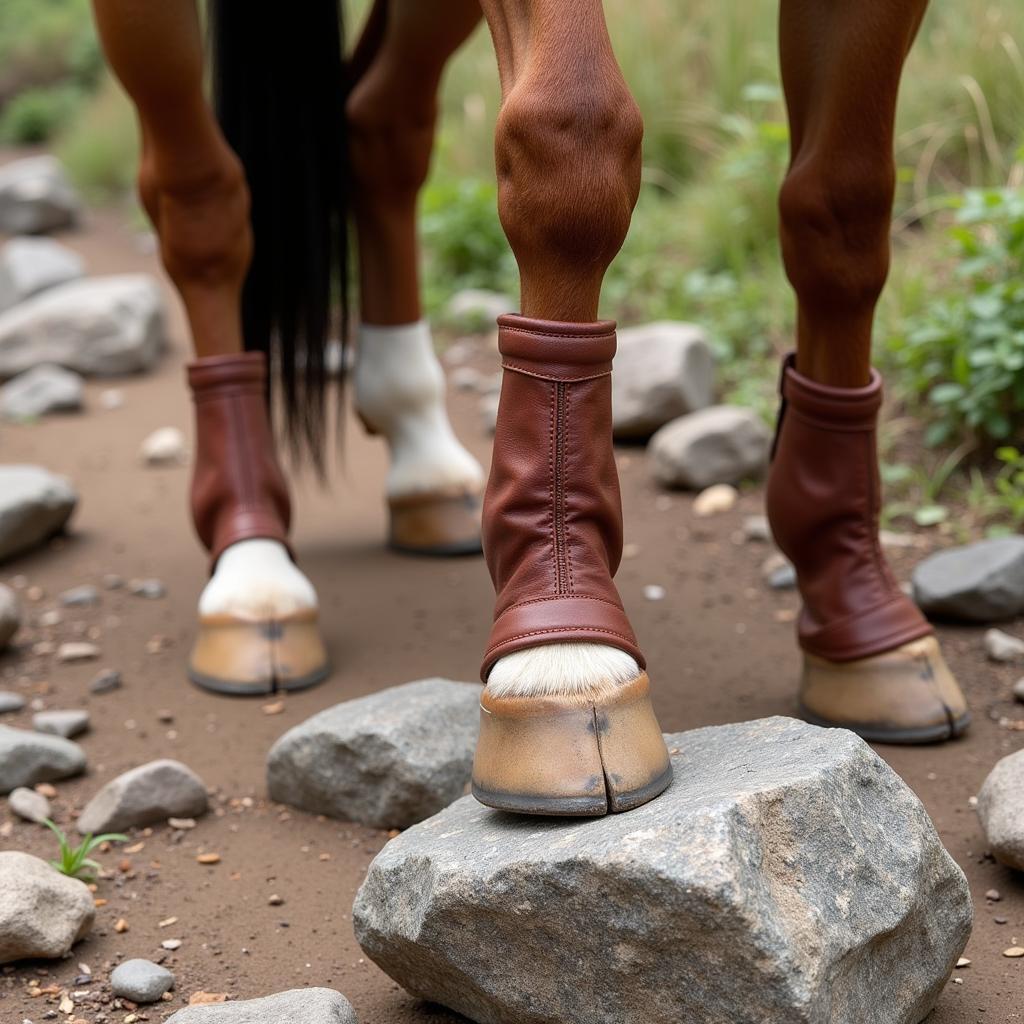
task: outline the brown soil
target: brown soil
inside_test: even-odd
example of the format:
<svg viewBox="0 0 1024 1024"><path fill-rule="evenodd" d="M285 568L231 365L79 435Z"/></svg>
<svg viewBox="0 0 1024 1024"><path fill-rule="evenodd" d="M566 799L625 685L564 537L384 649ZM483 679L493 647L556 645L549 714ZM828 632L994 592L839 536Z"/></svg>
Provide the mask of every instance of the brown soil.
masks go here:
<svg viewBox="0 0 1024 1024"><path fill-rule="evenodd" d="M1 430L3 462L38 462L75 479L83 498L70 535L3 568L0 579L21 586L30 618L54 604L59 591L112 574L163 579L169 596L153 601L105 590L100 608L67 611L61 627L24 632L19 652L0 657L0 685L42 699L47 707L88 707L94 727L81 741L91 762L88 776L58 785L55 815L65 826L100 784L133 765L165 755L191 765L217 793L217 811L183 834L161 826L136 837L137 852L100 855L109 875L98 883L103 905L93 933L66 962L5 968L0 978L0 1020L41 1022L57 1001L27 995L29 979L70 989L83 962L102 983L117 956L160 956L162 939L181 938L182 948L163 957L179 979L173 1002L146 1010L141 1020L161 1020L199 989L246 998L303 985L331 985L351 998L363 1024L437 1024L459 1020L453 1013L414 1002L360 953L349 923L351 901L369 863L389 837L371 829L287 811L265 800L264 757L274 738L315 711L390 685L431 675L473 680L487 629L491 588L481 560L421 561L388 553L383 546L383 446L350 424L346 458L327 492L306 480L297 487L297 551L321 597L326 635L337 669L326 685L286 700L281 714L266 715L261 700L234 700L201 693L185 681L182 666L194 629L193 613L206 568L186 516L187 469L144 469L138 462L139 443L153 428L174 424L190 429L189 403L181 379L186 335L175 303L173 351L154 376L89 384L87 413ZM798 659L789 622L777 621L797 606L794 594L769 591L759 573L769 549L738 537L743 516L760 510L761 492L748 491L736 510L707 521L694 518L689 496L659 494L651 484L641 449L626 449L620 455L629 549L617 580L647 654L662 726L671 731L792 712ZM925 802L945 843L968 875L977 910L968 968L956 971L932 1019L937 1024L1021 1020L1024 961L1003 958L1001 950L1024 939L1024 883L986 856L984 838L968 802L997 758L1022 746L1024 735L997 723L1002 715L1024 722L1024 709L1007 699L1016 671L985 662L979 629L942 629L945 649L971 700L976 722L964 741L917 749L878 749ZM157 268L116 214L97 214L66 242L82 252L92 273ZM35 640L72 638L81 629L96 630L103 653L101 662L67 667L31 650ZM7 819L0 834L0 846L51 856L54 843L43 829ZM454 394L451 405L460 434L483 460L489 451L472 396ZM125 688L103 697L88 694L89 680L106 666L122 669ZM125 407L107 412L97 403L100 389L122 387ZM493 372L497 359L484 338L472 364ZM667 588L663 602L645 601L641 589L652 582ZM95 1020L100 1009L83 1002L70 1019ZM219 853L220 864L204 867L195 859L203 851ZM158 635L170 646L151 654L146 645ZM920 552L896 559L904 574ZM28 600L26 586L43 588L38 602ZM28 711L4 720L27 726ZM109 1020L122 1020L126 1012L106 1009ZM997 904L984 897L993 888L1003 895ZM281 907L267 904L271 893L285 898Z"/></svg>

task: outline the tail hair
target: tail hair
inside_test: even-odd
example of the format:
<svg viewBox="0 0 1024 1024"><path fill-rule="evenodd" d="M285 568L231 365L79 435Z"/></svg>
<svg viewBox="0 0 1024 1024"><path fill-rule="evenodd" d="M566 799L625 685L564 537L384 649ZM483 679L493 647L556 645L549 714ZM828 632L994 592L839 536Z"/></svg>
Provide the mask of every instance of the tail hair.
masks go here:
<svg viewBox="0 0 1024 1024"><path fill-rule="evenodd" d="M248 0L210 0L214 105L225 137L243 163L251 195L254 256L241 299L245 349L265 351L284 416L284 434L294 457L308 458L323 472L328 373L327 343L334 327L342 341L342 368L346 365L348 314L348 274L347 199L349 179L345 133L346 82L343 17L338 0L305 0L287 7Z"/></svg>

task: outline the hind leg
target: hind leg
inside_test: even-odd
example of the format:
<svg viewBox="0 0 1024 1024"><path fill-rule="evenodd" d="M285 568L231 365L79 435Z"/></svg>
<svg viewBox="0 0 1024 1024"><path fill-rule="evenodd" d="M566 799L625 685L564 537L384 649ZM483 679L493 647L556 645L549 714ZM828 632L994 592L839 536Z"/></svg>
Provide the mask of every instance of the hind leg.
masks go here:
<svg viewBox="0 0 1024 1024"><path fill-rule="evenodd" d="M794 563L804 604L798 631L805 658L800 700L807 717L825 724L847 726L878 742L921 742L947 738L964 730L970 719L963 696L944 661L930 626L899 588L878 542L879 486L875 432L882 384L870 361L873 314L888 272L890 216L894 190L893 129L896 100L903 63L925 10L926 0L895 4L882 0L838 6L814 0L783 0L780 36L783 74L792 134L792 162L780 196L782 250L798 303L797 353L784 370L782 389L785 401L768 488L768 512L777 541Z"/></svg>
<svg viewBox="0 0 1024 1024"><path fill-rule="evenodd" d="M199 638L189 667L195 681L228 692L268 692L274 688L307 685L326 674L326 658L316 625L317 600L313 587L291 559L287 546L289 512L287 490L276 459L263 394L266 369L261 353L243 353L239 296L252 257L248 191L240 163L223 138L203 92L203 46L194 0L172 0L156 5L140 0L93 0L96 16L107 58L137 107L144 145L139 181L140 196L158 234L162 261L185 306L197 358L188 369L197 415L193 511L196 527L213 560L213 573L201 597Z"/></svg>
<svg viewBox="0 0 1024 1024"><path fill-rule="evenodd" d="M483 471L454 435L446 412L444 378L420 304L419 255L416 227L417 196L428 174L437 114L437 94L443 67L480 21L478 0L377 0L351 62L357 79L347 105L351 162L355 189L354 216L358 237L361 315L354 380L356 410L369 430L385 437L391 461L387 486L391 546L412 553L449 554L479 552L479 498L483 483Z"/></svg>

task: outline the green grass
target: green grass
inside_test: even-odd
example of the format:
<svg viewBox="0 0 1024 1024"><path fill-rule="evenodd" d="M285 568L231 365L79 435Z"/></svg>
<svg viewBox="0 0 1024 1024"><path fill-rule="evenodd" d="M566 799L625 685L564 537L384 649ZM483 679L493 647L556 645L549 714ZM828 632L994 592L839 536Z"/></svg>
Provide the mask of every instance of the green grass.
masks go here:
<svg viewBox="0 0 1024 1024"><path fill-rule="evenodd" d="M106 842L126 842L129 836L117 833L102 834L97 836L87 835L78 846L71 845L63 831L49 819L42 822L57 836L59 853L58 858L50 861L51 866L64 875L86 881L92 881L94 871L99 871L101 866L87 855Z"/></svg>

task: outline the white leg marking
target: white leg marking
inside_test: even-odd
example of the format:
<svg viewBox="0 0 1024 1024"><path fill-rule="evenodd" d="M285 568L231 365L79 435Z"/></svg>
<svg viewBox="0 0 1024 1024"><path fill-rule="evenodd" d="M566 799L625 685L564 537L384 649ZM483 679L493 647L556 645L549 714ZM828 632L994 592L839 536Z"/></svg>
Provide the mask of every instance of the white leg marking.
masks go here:
<svg viewBox="0 0 1024 1024"><path fill-rule="evenodd" d="M291 559L285 547L277 541L265 539L239 541L225 550L218 560L215 571L202 593L199 603L200 616L223 614L262 619L277 618L318 606L317 596L312 585Z"/></svg>
<svg viewBox="0 0 1024 1024"><path fill-rule="evenodd" d="M355 403L360 414L388 443L391 460L386 492L390 498L457 487L479 492L484 480L482 468L454 436L445 408L445 382L443 370L434 352L429 326L424 321L392 327L360 325L354 379Z"/></svg>
<svg viewBox="0 0 1024 1024"><path fill-rule="evenodd" d="M500 659L494 666L487 679L487 690L495 697L563 696L568 697L588 696L596 699L613 694L616 688L638 678L641 670L633 657L618 649L595 643L574 642L570 643L543 645L517 652Z"/></svg>

